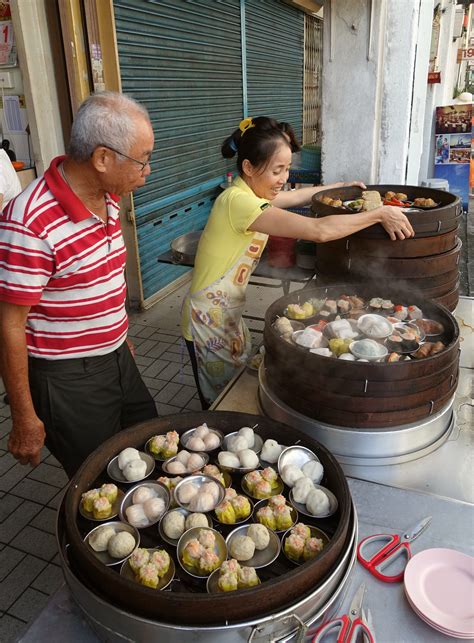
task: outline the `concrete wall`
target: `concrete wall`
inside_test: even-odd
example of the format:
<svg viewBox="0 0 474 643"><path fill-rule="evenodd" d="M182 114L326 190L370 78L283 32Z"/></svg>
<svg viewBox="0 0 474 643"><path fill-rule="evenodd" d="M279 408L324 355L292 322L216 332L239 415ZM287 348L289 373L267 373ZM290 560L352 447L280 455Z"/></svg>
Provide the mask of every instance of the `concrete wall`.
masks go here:
<svg viewBox="0 0 474 643"><path fill-rule="evenodd" d="M433 0L399 0L392 2L385 0L331 0L329 6L325 5L324 36L322 124L323 128L323 179L325 183L359 178L367 182L418 183L421 156L425 142L423 137L427 78L433 5ZM369 14L372 6L372 20Z"/></svg>

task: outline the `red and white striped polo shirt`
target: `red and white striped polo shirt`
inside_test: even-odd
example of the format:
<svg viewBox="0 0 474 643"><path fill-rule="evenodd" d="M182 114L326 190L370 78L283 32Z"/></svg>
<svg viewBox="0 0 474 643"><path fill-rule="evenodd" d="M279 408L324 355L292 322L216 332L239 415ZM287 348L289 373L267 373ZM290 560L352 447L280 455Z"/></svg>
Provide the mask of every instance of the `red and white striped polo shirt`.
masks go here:
<svg viewBox="0 0 474 643"><path fill-rule="evenodd" d="M124 275L126 252L120 227L118 198L107 194L107 223L89 211L64 181L57 169L63 157L54 159L44 176L34 181L15 199L8 204L0 218L0 301L31 307L26 324L26 335L29 355L53 360L102 355L112 352L124 342L127 333L128 322L125 306L126 287Z"/></svg>

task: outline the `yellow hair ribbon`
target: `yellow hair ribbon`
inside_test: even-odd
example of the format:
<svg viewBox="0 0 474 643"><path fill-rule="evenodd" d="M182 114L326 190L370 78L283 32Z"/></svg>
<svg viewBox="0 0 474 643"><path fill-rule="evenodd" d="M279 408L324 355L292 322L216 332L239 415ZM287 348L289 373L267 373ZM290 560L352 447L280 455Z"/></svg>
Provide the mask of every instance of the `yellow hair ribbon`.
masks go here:
<svg viewBox="0 0 474 643"><path fill-rule="evenodd" d="M247 130L251 129L252 128L256 126L253 122L251 117L247 117L240 122L239 127L240 131L242 132L241 136L243 136Z"/></svg>

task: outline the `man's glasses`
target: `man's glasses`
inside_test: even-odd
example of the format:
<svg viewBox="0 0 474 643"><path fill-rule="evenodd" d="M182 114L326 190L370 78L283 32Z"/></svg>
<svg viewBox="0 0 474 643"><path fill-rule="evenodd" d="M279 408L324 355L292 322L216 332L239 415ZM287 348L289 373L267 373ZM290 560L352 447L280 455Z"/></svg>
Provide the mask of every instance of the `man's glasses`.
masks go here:
<svg viewBox="0 0 474 643"><path fill-rule="evenodd" d="M102 144L101 146L106 148L127 159L137 164L141 167L141 174L143 174L147 165L149 164L151 159L151 154L149 157L146 162L140 161L131 157L108 145L106 145Z"/></svg>

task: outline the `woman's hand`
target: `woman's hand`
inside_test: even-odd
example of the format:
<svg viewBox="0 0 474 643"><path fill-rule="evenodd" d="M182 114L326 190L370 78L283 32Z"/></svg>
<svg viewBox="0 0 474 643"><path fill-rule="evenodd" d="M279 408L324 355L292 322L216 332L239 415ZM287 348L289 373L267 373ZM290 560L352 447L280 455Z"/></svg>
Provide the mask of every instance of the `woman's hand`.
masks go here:
<svg viewBox="0 0 474 643"><path fill-rule="evenodd" d="M383 206L380 210L381 224L389 235L392 241L399 239L402 240L408 238L413 237L415 234L410 222L401 209L395 206Z"/></svg>
<svg viewBox="0 0 474 643"><path fill-rule="evenodd" d="M350 182L342 182L341 187L352 187L354 186L359 187L364 190L366 190L367 189L365 184L363 182L359 181L354 181Z"/></svg>

